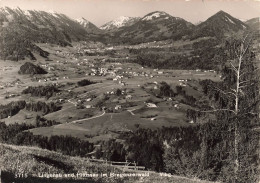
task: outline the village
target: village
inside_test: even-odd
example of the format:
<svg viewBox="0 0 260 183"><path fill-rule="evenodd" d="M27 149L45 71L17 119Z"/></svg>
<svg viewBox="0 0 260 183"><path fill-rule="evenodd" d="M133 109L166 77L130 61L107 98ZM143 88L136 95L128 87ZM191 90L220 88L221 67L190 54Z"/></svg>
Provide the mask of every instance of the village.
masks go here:
<svg viewBox="0 0 260 183"><path fill-rule="evenodd" d="M0 82L0 97L4 99L4 105L14 100L39 101L48 103L53 102L62 107L61 110L42 116L49 120L54 120L62 124L50 135L60 134L71 135L89 140L85 135L90 134L96 136L93 140L106 137L107 130L112 131L116 131L119 129L132 130L138 125L142 127L148 126L152 128L164 126L176 126L190 124L195 122L186 117L186 110L194 108L184 101L186 96L193 96L199 99L201 96L198 83L201 80L211 78L217 81L221 77L213 70L182 70L154 69L141 66L139 64L128 62L133 56L126 51L130 48L120 47L114 47L101 45L97 46L87 47L83 44L79 44L70 49L52 45L45 44L40 46L44 48L51 54L50 59L39 59L38 66L45 70L48 74L24 75L17 74L20 65L27 61L16 63L15 66L9 63L0 68L7 77ZM35 87L52 85L60 91L48 98L41 98L23 94L19 92L31 86ZM176 87L180 86L186 95L160 96L160 90L163 82L167 83L173 92L177 92ZM38 114L23 110L13 116L11 115L6 119L10 124L17 122L20 115L35 116ZM54 127L34 129L31 131L36 134L42 135L47 134L45 130L49 131ZM95 130L89 131L90 126L95 123L100 123ZM110 116L109 123L113 126L105 124L108 116ZM81 85L80 82L86 82L86 85ZM64 124L74 124L68 127ZM69 131L63 130L69 128Z"/></svg>

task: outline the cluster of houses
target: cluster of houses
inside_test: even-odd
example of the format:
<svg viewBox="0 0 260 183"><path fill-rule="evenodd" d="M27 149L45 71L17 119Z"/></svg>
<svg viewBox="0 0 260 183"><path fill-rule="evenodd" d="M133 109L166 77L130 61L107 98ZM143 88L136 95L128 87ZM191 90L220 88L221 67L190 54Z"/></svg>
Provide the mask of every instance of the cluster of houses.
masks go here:
<svg viewBox="0 0 260 183"><path fill-rule="evenodd" d="M12 70L12 66L3 66L5 67L1 68L2 71Z"/></svg>
<svg viewBox="0 0 260 183"><path fill-rule="evenodd" d="M49 66L49 64L43 64L40 66L48 70L49 71L54 71L56 69L52 66Z"/></svg>
<svg viewBox="0 0 260 183"><path fill-rule="evenodd" d="M5 83L1 82L0 85L0 89L2 89L10 87L14 87L16 85L20 86L19 85L24 83L22 82L21 82L18 78L17 80L13 80L15 81Z"/></svg>
<svg viewBox="0 0 260 183"><path fill-rule="evenodd" d="M12 98L20 95L12 93L7 95L6 94L5 99Z"/></svg>
<svg viewBox="0 0 260 183"><path fill-rule="evenodd" d="M144 72L145 71L140 72L136 71L124 71L123 74L127 74L135 77L149 77L153 78L154 76L152 74Z"/></svg>
<svg viewBox="0 0 260 183"><path fill-rule="evenodd" d="M211 72L215 73L217 71L213 70L203 70L203 71L200 69L196 69L196 72Z"/></svg>
<svg viewBox="0 0 260 183"><path fill-rule="evenodd" d="M192 80L190 79L179 79L179 85L181 86L185 86L183 87L187 86L187 82Z"/></svg>

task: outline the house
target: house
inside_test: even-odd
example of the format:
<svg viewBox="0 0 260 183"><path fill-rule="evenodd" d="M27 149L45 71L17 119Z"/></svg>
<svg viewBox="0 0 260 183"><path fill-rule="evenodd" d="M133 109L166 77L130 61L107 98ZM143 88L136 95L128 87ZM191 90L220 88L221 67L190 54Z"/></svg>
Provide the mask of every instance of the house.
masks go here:
<svg viewBox="0 0 260 183"><path fill-rule="evenodd" d="M131 100L132 99L132 95L128 95L127 94L126 99Z"/></svg>
<svg viewBox="0 0 260 183"><path fill-rule="evenodd" d="M156 108L157 107L156 104L151 103L147 103L146 106L150 108Z"/></svg>
<svg viewBox="0 0 260 183"><path fill-rule="evenodd" d="M116 105L115 108L115 110L118 110L122 108L121 105Z"/></svg>
<svg viewBox="0 0 260 183"><path fill-rule="evenodd" d="M172 98L168 98L167 101L172 101Z"/></svg>
<svg viewBox="0 0 260 183"><path fill-rule="evenodd" d="M88 102L92 100L93 99L89 98L85 100Z"/></svg>
<svg viewBox="0 0 260 183"><path fill-rule="evenodd" d="M179 104L175 104L174 107L178 109L180 108Z"/></svg>
<svg viewBox="0 0 260 183"><path fill-rule="evenodd" d="M87 105L85 106L87 109L93 107L91 105Z"/></svg>

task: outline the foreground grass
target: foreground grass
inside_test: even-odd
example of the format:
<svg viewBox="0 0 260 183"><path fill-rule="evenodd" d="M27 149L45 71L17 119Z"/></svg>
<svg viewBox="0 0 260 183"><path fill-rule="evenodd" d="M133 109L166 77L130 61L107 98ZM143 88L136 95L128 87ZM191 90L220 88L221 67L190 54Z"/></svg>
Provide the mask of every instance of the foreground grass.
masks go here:
<svg viewBox="0 0 260 183"><path fill-rule="evenodd" d="M123 171L108 165L90 162L88 158L66 156L59 153L38 148L34 147L21 146L17 146L4 144L0 144L0 168L2 171L2 182L29 183L84 183L106 183L142 183L209 183L211 182L205 181L189 179L184 177L173 176L169 177L161 176L157 173L151 173L146 177L112 177L102 178L98 177L94 178L81 178L81 180L76 180L72 178L44 178L34 177L40 173L47 174L76 174L82 172L86 172L91 174L112 173L118 174L123 173ZM140 172L130 172L133 173L142 173ZM23 176L19 178L17 175ZM24 177L26 174L29 177Z"/></svg>

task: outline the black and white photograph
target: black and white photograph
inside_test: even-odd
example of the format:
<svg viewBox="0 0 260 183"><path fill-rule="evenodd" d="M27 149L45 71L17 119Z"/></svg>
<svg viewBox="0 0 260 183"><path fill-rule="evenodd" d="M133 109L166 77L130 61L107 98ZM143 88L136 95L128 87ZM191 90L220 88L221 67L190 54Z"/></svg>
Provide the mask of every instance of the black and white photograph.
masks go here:
<svg viewBox="0 0 260 183"><path fill-rule="evenodd" d="M260 183L260 8L260 0L0 0L0 183Z"/></svg>

